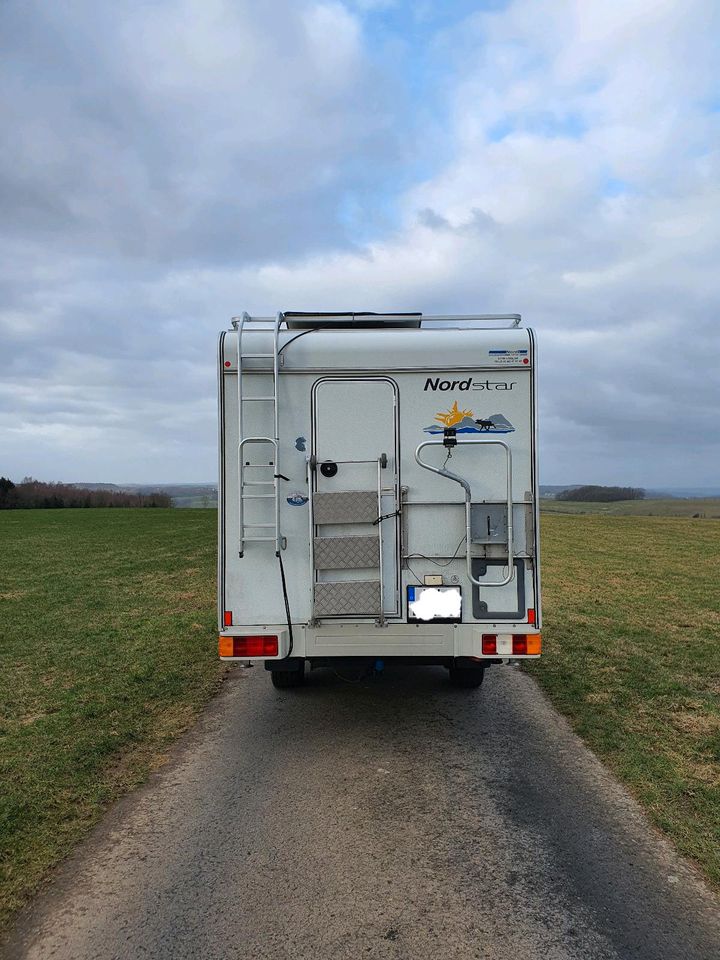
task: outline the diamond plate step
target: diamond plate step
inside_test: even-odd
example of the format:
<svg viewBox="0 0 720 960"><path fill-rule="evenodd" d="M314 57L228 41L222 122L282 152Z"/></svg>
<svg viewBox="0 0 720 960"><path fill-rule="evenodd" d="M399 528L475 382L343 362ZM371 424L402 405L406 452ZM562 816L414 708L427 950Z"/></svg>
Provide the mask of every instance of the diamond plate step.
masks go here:
<svg viewBox="0 0 720 960"><path fill-rule="evenodd" d="M377 519L378 513L378 496L377 491L351 491L345 492L314 493L313 499L314 524L371 523Z"/></svg>
<svg viewBox="0 0 720 960"><path fill-rule="evenodd" d="M337 616L380 616L380 582L376 581L349 581L316 583L314 591L314 616L319 618Z"/></svg>
<svg viewBox="0 0 720 960"><path fill-rule="evenodd" d="M379 540L377 535L359 536L316 538L314 542L315 569L351 569L375 567L379 567Z"/></svg>

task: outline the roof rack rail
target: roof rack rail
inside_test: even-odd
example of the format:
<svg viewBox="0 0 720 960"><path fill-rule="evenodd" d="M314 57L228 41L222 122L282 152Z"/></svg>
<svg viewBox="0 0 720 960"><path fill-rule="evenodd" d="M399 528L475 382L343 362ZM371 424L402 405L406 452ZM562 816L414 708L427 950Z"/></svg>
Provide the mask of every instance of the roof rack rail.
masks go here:
<svg viewBox="0 0 720 960"><path fill-rule="evenodd" d="M282 311L280 317L288 329L388 328L420 328L430 324L451 324L456 322L471 324L486 324L491 328L498 329L519 327L522 321L521 314L434 315L426 316L419 312L389 313L377 313L368 311L318 312ZM261 316L253 317L244 314L246 323L271 325L274 318Z"/></svg>

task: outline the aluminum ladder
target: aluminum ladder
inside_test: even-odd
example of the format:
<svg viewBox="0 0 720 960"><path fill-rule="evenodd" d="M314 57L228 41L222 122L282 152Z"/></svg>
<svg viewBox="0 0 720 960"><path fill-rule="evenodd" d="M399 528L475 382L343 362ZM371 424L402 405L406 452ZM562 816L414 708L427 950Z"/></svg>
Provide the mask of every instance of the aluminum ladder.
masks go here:
<svg viewBox="0 0 720 960"><path fill-rule="evenodd" d="M279 473L279 419L278 398L279 352L279 331L285 317L280 313L276 316L272 331L272 353L243 353L243 334L247 325L253 323L253 318L244 312L241 317L232 318L232 324L237 334L237 370L238 448L237 452L239 497L238 501L239 557L244 557L246 543L265 542L274 544L277 557L287 544L280 530L280 480L285 478ZM247 396L244 390L243 361L261 359L272 360L272 394L265 396ZM271 405L272 421L272 435L244 436L244 406L248 403L263 403ZM273 522L247 521L245 508L248 501L273 500ZM271 445L273 458L263 463L245 461L250 448ZM272 471L272 478L246 479L247 471ZM262 329L267 329L265 320Z"/></svg>

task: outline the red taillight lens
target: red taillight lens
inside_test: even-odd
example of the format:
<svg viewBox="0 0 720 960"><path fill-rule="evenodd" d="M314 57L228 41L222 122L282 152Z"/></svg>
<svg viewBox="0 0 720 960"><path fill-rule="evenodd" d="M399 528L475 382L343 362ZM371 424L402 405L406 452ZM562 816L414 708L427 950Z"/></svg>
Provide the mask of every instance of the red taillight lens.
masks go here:
<svg viewBox="0 0 720 960"><path fill-rule="evenodd" d="M527 609L527 620L529 624L536 624L536 612L534 608Z"/></svg>
<svg viewBox="0 0 720 960"><path fill-rule="evenodd" d="M497 635L482 635L482 651L483 655L497 655Z"/></svg>
<svg viewBox="0 0 720 960"><path fill-rule="evenodd" d="M234 637L224 636L219 637L219 656L246 657L250 658L257 657L273 657L278 655L279 645L277 635L259 635L255 636Z"/></svg>
<svg viewBox="0 0 720 960"><path fill-rule="evenodd" d="M233 622L232 615L232 611L224 611L223 620L224 626L231 626Z"/></svg>
<svg viewBox="0 0 720 960"><path fill-rule="evenodd" d="M527 655L527 635L512 635L512 653L515 655Z"/></svg>

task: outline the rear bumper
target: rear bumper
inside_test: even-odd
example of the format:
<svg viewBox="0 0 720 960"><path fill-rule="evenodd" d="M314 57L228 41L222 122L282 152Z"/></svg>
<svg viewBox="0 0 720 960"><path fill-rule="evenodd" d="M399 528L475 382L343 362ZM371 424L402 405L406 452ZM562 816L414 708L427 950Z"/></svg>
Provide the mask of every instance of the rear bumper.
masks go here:
<svg viewBox="0 0 720 960"><path fill-rule="evenodd" d="M293 624L292 657L312 660L346 658L380 658L419 663L437 663L465 657L490 661L507 658L520 659L537 659L540 654L522 654L513 651L513 636L540 637L540 631L536 626L522 623L447 624L421 624L393 623L382 627L369 623L324 623L313 628L304 624ZM278 637L278 653L271 657L241 655L237 656L221 655L221 659L259 662L283 660L290 652L289 630L286 625L234 626L220 631L220 650L228 650L227 638L264 635ZM483 653L483 635L496 636L496 643L492 653Z"/></svg>

